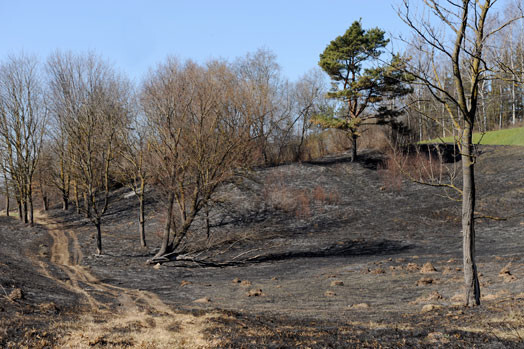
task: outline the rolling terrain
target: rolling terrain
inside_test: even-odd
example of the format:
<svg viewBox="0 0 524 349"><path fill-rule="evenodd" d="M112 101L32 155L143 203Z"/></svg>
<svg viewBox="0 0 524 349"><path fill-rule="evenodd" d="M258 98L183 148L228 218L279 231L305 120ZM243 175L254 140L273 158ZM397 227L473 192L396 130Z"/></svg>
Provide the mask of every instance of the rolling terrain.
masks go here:
<svg viewBox="0 0 524 349"><path fill-rule="evenodd" d="M462 303L460 204L449 200L440 189L411 183L382 168L383 154L365 151L358 163L350 163L348 155L329 156L321 160L253 170L248 177L222 186L209 213L209 236L204 217L198 219L184 248L188 252L176 261L154 266L145 263L159 245L164 205L158 193L149 192L147 219L148 248L139 247L136 202L123 188L114 192L111 210L103 221L104 256L95 256L94 227L84 218L55 208L39 218L37 227L31 228L1 216L0 235L0 283L5 296L0 299L0 345L6 347L160 347L223 347L240 348L295 347L522 347L524 335L524 238L524 147L482 146L477 169L479 215L498 219L477 219L477 253L483 299L481 307L463 308ZM18 289L24 297L9 297Z"/></svg>

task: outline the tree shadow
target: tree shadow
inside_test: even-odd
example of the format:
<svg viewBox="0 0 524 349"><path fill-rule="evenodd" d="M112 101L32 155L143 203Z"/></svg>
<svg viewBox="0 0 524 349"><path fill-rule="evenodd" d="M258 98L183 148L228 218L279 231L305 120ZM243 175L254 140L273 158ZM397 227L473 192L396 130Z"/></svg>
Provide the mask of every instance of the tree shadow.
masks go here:
<svg viewBox="0 0 524 349"><path fill-rule="evenodd" d="M402 253L413 248L415 246L392 240L368 241L349 240L342 243L333 244L325 248L302 250L296 250L276 252L272 253L270 252L251 257L235 260L218 261L202 259L194 259L189 256L182 256L169 262L176 262L170 266L174 267L217 267L246 266L261 263L267 263L299 259L327 258L338 257L352 257L376 255L389 255Z"/></svg>
<svg viewBox="0 0 524 349"><path fill-rule="evenodd" d="M427 156L431 156L437 158L441 158L444 163L453 163L459 161L461 157L460 151L457 144L453 143L429 143L427 144L416 144L410 145L403 149L404 153L408 154L412 154L421 153Z"/></svg>
<svg viewBox="0 0 524 349"><path fill-rule="evenodd" d="M373 170L376 170L385 163L385 158L384 154L378 151L366 151L359 154L357 158L354 162L360 164L365 168ZM307 161L302 162L305 164L321 166L330 166L343 163L351 163L351 155L347 153L343 154L334 156L329 156L319 159Z"/></svg>

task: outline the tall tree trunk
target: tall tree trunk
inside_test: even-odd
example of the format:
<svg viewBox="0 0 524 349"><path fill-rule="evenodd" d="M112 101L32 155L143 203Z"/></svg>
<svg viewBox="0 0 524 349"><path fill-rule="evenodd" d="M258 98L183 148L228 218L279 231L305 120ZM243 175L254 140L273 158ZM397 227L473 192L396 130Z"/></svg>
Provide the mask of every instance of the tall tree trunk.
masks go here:
<svg viewBox="0 0 524 349"><path fill-rule="evenodd" d="M352 137L352 151L351 162L355 162L357 159L357 135L353 134L352 133L351 139Z"/></svg>
<svg viewBox="0 0 524 349"><path fill-rule="evenodd" d="M502 95L503 97L502 84L500 87L500 99L499 116L499 124L498 126L500 130L502 128L502 124L503 108L504 105L503 104Z"/></svg>
<svg viewBox="0 0 524 349"><path fill-rule="evenodd" d="M19 220L22 221L23 221L23 208L22 201L18 198L17 197L17 202L18 210Z"/></svg>
<svg viewBox="0 0 524 349"><path fill-rule="evenodd" d="M516 95L515 88L516 82L515 84L516 79L515 68L513 53L513 39L511 38L509 39L510 45L510 60L512 76L511 86L512 106L512 125L515 125L516 119Z"/></svg>
<svg viewBox="0 0 524 349"><path fill-rule="evenodd" d="M209 213L210 213L209 209L209 205L206 204L205 209L205 215L206 227L206 231L207 239L209 240L211 232L210 223Z"/></svg>
<svg viewBox="0 0 524 349"><path fill-rule="evenodd" d="M139 211L139 230L141 246L146 247L147 245L145 235L145 217L144 200L143 193L142 191L139 195L139 202L140 206Z"/></svg>
<svg viewBox="0 0 524 349"><path fill-rule="evenodd" d="M5 202L6 212L6 216L9 217L10 215L10 200L9 195L7 192Z"/></svg>
<svg viewBox="0 0 524 349"><path fill-rule="evenodd" d="M5 202L6 212L6 216L10 217L10 200L9 183L7 178L7 174L5 168L3 172L3 173L5 189Z"/></svg>
<svg viewBox="0 0 524 349"><path fill-rule="evenodd" d="M44 211L48 211L48 199L47 194L43 194L42 198L43 208L44 206Z"/></svg>
<svg viewBox="0 0 524 349"><path fill-rule="evenodd" d="M168 198L168 202L165 223L163 232L162 243L160 249L157 254L152 259L160 257L170 252L170 245L169 243L172 223L173 209L175 196L174 198L174 192L170 191Z"/></svg>
<svg viewBox="0 0 524 349"><path fill-rule="evenodd" d="M472 137L472 125L468 125L464 130L463 138L465 142L464 143L461 150L462 156L463 182L462 220L463 246L463 253L464 273L466 292L466 297L465 301L467 307L474 302L475 306L480 304L480 288L476 263L475 260L475 239L474 220L475 198L474 163L474 159Z"/></svg>
<svg viewBox="0 0 524 349"><path fill-rule="evenodd" d="M67 196L63 192L62 199L62 209L64 210L68 210L69 204Z"/></svg>
<svg viewBox="0 0 524 349"><path fill-rule="evenodd" d="M31 226L34 226L34 208L32 195L32 191L29 191L28 195L29 211L29 222Z"/></svg>
<svg viewBox="0 0 524 349"><path fill-rule="evenodd" d="M23 222L27 224L28 222L29 224L28 213L28 208L27 199L24 199L23 204Z"/></svg>
<svg viewBox="0 0 524 349"><path fill-rule="evenodd" d="M47 199L47 195L45 191L44 187L42 184L42 180L40 179L39 178L38 182L42 200L42 204L44 211L47 211L48 209Z"/></svg>
<svg viewBox="0 0 524 349"><path fill-rule="evenodd" d="M84 192L83 195L84 205L85 213L85 217L87 218L91 218L91 205L90 205L88 200L88 196L86 192Z"/></svg>
<svg viewBox="0 0 524 349"><path fill-rule="evenodd" d="M79 196L78 189L78 185L76 181L75 182L73 187L74 193L75 203L77 215L81 213L80 209Z"/></svg>
<svg viewBox="0 0 524 349"><path fill-rule="evenodd" d="M102 244L101 225L101 221L99 218L95 220L96 231L97 230L96 236L97 254L100 255L102 254Z"/></svg>

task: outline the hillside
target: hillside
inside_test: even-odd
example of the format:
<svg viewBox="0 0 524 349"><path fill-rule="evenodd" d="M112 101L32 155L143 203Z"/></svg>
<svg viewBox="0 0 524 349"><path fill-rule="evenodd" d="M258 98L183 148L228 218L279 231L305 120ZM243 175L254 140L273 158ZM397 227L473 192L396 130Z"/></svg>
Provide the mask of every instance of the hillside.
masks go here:
<svg viewBox="0 0 524 349"><path fill-rule="evenodd" d="M35 231L4 217L0 229L0 267L0 281L7 295L18 287L25 292L25 299L13 303L4 297L0 301L5 329L16 323L20 331L0 331L0 347L12 342L14 347L43 340L56 346L91 347L214 347L223 348L310 347L314 348L337 347L520 347L524 333L524 259L522 203L524 199L524 147L482 147L477 170L479 209L480 214L507 218L501 221L477 220L477 251L483 297L482 307L464 308L461 304L462 270L459 203L449 201L438 188L425 187L394 177L380 166L385 156L375 152L364 152L359 163L350 163L347 155L333 156L314 162L297 163L255 170L249 177L223 186L210 213L211 231L208 239L203 218L198 220L187 246L188 254L177 261L155 266L144 264L159 245L163 205L158 194L149 191L147 226L149 248L144 249L139 246L135 201L124 188L114 192L111 210L104 220L103 235L105 254L100 257L94 255L93 227L76 214L55 209L39 219L41 224ZM33 264L38 275L28 280L19 276L17 266L30 270ZM34 311L51 302L61 311L52 313Z"/></svg>
<svg viewBox="0 0 524 349"><path fill-rule="evenodd" d="M484 133L475 133L473 137L473 142L477 144L486 145L497 145L520 146L524 146L524 126L519 128L514 128L491 131ZM453 143L454 141L453 137L446 137L444 138L434 139L422 142L425 143L438 143L442 142L447 143Z"/></svg>

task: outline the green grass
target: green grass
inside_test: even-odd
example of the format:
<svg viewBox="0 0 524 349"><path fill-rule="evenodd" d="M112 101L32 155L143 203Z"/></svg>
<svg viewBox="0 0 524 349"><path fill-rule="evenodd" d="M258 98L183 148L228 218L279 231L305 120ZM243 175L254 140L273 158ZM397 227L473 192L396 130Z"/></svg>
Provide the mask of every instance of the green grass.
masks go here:
<svg viewBox="0 0 524 349"><path fill-rule="evenodd" d="M489 145L503 145L524 146L524 127L518 127L520 128L515 128L492 131L486 132L485 134L477 133L473 134L473 141L475 144L480 142L480 144ZM422 143L438 143L442 142L447 143L454 143L453 137L446 137L441 139L434 139L421 142Z"/></svg>

